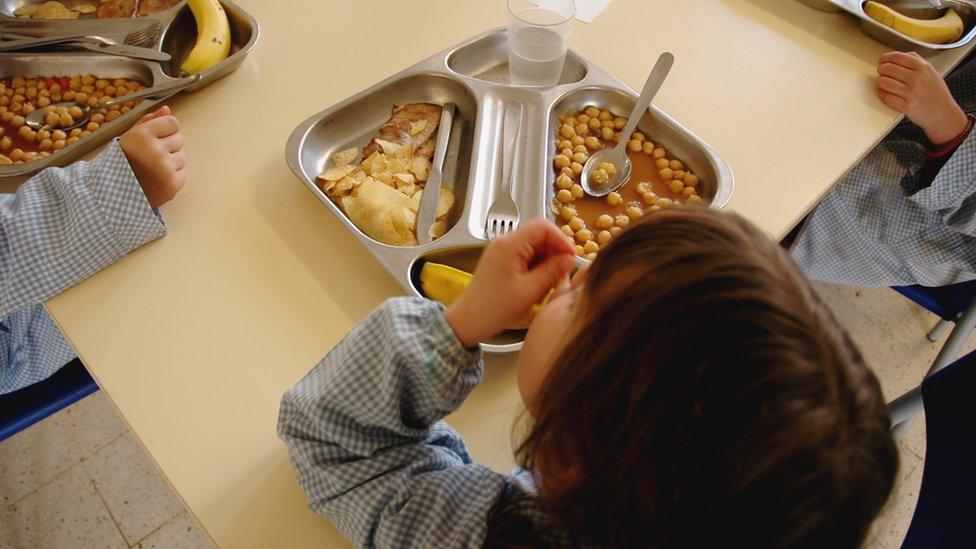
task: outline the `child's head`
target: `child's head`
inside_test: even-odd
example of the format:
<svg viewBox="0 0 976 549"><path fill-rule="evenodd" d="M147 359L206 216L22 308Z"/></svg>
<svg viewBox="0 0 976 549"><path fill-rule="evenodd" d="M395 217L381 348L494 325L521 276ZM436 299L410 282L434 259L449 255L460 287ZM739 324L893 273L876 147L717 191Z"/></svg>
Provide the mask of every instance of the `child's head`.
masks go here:
<svg viewBox="0 0 976 549"><path fill-rule="evenodd" d="M891 491L898 461L879 385L850 341L783 250L740 217L700 209L684 208L658 212L635 224L603 250L588 271L538 315L528 335L520 364L519 387L534 422L518 453L522 464L536 473L542 503L565 529L607 546L855 547Z"/></svg>

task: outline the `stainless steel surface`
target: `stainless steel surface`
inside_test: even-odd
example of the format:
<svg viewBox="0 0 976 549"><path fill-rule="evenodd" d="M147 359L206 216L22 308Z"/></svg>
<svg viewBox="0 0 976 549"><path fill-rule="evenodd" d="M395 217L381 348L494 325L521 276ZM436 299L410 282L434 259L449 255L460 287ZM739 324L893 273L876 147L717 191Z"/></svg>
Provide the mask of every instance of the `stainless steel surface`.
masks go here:
<svg viewBox="0 0 976 549"><path fill-rule="evenodd" d="M171 96L199 80L200 75L191 75L191 76L144 89L134 93L124 95L99 104L95 109L85 104L72 101L58 103L50 106L57 107L66 107L70 108L76 106L81 108L83 115L71 126L56 128L66 131L82 126L88 123L94 113L107 109L115 105L151 97L161 100ZM44 109L37 109L26 117L26 124L34 130L39 130L45 128Z"/></svg>
<svg viewBox="0 0 976 549"><path fill-rule="evenodd" d="M430 230L436 218L436 212L438 206L444 171L444 164L450 139L456 107L452 102L443 105L437 136L432 165L421 199L417 217L417 239L420 244L432 242Z"/></svg>
<svg viewBox="0 0 976 549"><path fill-rule="evenodd" d="M127 45L121 45L108 38L96 36L85 36L81 35L46 38L37 38L11 33L0 33L5 40L0 42L0 52L7 51L21 51L51 45L61 45L80 48L95 52L163 62L169 61L172 57L167 53L156 49Z"/></svg>
<svg viewBox="0 0 976 549"><path fill-rule="evenodd" d="M632 165L626 153L630 137L634 132L644 112L648 110L654 98L666 79L674 63L674 56L669 51L660 55L647 79L635 106L629 117L627 123L624 127L620 141L615 147L598 151L587 160L581 175L582 186L585 192L593 196L602 197L618 189L626 183L630 178L632 170ZM592 185L590 181L590 174L599 165L606 162L615 165L618 171L616 177L602 185Z"/></svg>
<svg viewBox="0 0 976 549"><path fill-rule="evenodd" d="M286 147L286 159L291 170L339 221L411 295L421 295L418 276L425 261L435 261L472 271L486 243L484 224L490 204L504 178L497 166L503 149L497 135L503 132L501 115L509 102L522 105L522 144L512 172L517 185L511 190L523 218L553 217L553 141L560 112L595 104L619 113L627 113L636 105L636 93L572 49L568 54L561 84L550 88L524 88L507 85L499 67L506 66L505 29L494 29L441 52L303 121L291 134ZM409 247L392 247L372 240L359 230L316 184L316 177L333 153L352 146L363 147L389 117L393 105L419 101L457 104L457 118L474 129L463 133L453 186L457 199L445 236L430 243ZM730 166L713 148L653 105L641 118L637 127L664 144L701 177L701 194L717 210L728 202L734 185ZM510 352L520 350L525 331L507 331L482 345L487 352Z"/></svg>
<svg viewBox="0 0 976 549"><path fill-rule="evenodd" d="M959 40L948 44L933 44L921 41L884 25L870 17L864 11L865 0L798 0L802 3L822 11L839 12L846 12L857 18L862 29L867 35L897 50L914 51L925 54L930 54L967 45L976 37L976 4L969 0L940 0L945 7L955 9L964 22L964 34ZM910 11L910 15L923 18L937 17L943 10L931 7L924 9ZM892 6L897 2L913 1L917 3L929 3L925 0L893 0L881 2Z"/></svg>
<svg viewBox="0 0 976 549"><path fill-rule="evenodd" d="M27 3L22 0L0 0L0 32L39 37L53 35L76 34L96 35L123 42L129 35L149 28L152 41L149 46L172 55L170 62L158 62L84 52L34 53L0 53L0 77L74 75L84 72L105 78L132 78L126 73L138 73L143 84L151 86L178 79L182 76L179 68L196 42L196 25L192 14L184 2L162 12L144 18L102 20L98 19L60 20L22 20L7 16L16 8ZM47 157L19 165L0 166L0 178L25 176L50 166L63 166L125 131L141 116L159 104L162 100L145 100L131 111L110 124L105 124L86 138ZM232 42L229 57L200 73L200 79L181 91L188 93L194 92L237 70L256 43L261 32L255 19L229 0L221 0L231 28Z"/></svg>
<svg viewBox="0 0 976 549"><path fill-rule="evenodd" d="M500 147L502 151L502 162L497 163L501 184L497 190L493 201L487 213L485 224L485 237L490 240L506 235L517 229L520 223L519 209L512 193L514 189L521 143L523 112L521 104L511 103L506 103L500 113L502 131L494 133L501 138Z"/></svg>

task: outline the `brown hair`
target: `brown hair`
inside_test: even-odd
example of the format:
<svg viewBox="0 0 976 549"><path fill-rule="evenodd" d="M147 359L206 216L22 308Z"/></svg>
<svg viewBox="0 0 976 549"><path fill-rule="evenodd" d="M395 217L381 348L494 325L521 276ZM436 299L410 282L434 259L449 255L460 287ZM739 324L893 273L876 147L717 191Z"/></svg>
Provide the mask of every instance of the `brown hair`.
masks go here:
<svg viewBox="0 0 976 549"><path fill-rule="evenodd" d="M863 541L868 527L892 490L898 459L879 385L856 349L783 249L740 217L695 207L661 211L640 220L602 250L590 269L581 299L586 322L554 363L538 395L533 424L516 453L521 465L534 472L540 489L536 500L557 528L579 539L607 547L697 547L734 545L750 547L856 547ZM500 501L489 518L488 546L527 546L542 541L514 507Z"/></svg>

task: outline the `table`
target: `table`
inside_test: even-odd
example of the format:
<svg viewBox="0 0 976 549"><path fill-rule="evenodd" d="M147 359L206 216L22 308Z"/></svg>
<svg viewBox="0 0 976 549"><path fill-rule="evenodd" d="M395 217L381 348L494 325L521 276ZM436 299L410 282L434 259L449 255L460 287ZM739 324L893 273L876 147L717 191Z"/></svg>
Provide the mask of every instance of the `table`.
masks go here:
<svg viewBox="0 0 976 549"><path fill-rule="evenodd" d="M401 293L398 286L285 167L283 152L287 135L302 119L435 52L506 21L503 0L411 1L241 0L262 26L262 40L239 71L202 91L171 102L183 124L191 178L184 192L162 209L170 233L46 304L93 374L166 477L210 535L222 547L287 547L336 546L344 543L329 523L308 511L275 430L279 397L358 321L385 298ZM818 12L789 0L615 0L593 25L576 24L571 45L637 90L660 50L674 51L677 62L656 103L711 144L729 160L737 177L730 206L772 235L784 235L850 167L899 120L873 96L874 61L887 48L863 35L851 18ZM485 381L449 421L465 435L475 457L499 469L511 466L511 422L519 413L514 356L490 357ZM945 71L965 52L956 50L933 59Z"/></svg>

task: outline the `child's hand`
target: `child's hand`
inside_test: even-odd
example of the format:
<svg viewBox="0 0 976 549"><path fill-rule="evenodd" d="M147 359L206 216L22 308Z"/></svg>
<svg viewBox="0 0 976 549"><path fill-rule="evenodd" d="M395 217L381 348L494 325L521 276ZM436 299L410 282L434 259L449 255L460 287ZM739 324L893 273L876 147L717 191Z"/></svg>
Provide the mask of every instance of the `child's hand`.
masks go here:
<svg viewBox="0 0 976 549"><path fill-rule="evenodd" d="M146 115L121 137L120 146L144 192L150 206L154 209L172 199L183 186L186 180L186 154L182 151L183 139L177 118L171 114L169 107L164 106L154 112Z"/></svg>
<svg viewBox="0 0 976 549"><path fill-rule="evenodd" d="M567 276L574 267L574 251L564 235L554 225L543 219L534 219L510 235L493 240L485 250L468 288L445 312L445 318L465 348L471 348L526 316L532 307L543 299L551 288Z"/></svg>
<svg viewBox="0 0 976 549"><path fill-rule="evenodd" d="M938 145L950 142L962 133L968 127L968 119L963 111L953 98L943 78L933 66L916 53L891 52L881 56L878 62L878 76L877 83L879 96L886 105L905 114L910 120L921 128L932 143Z"/></svg>

